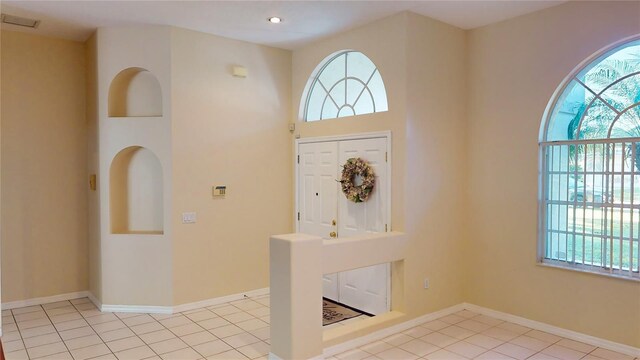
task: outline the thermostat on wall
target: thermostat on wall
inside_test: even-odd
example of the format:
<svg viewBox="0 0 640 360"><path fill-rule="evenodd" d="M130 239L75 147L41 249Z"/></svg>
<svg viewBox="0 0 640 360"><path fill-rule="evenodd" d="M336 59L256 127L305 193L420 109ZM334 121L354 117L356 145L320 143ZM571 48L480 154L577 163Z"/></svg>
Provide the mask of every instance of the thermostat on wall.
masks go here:
<svg viewBox="0 0 640 360"><path fill-rule="evenodd" d="M226 186L222 185L214 185L212 189L212 193L213 197L224 197L226 194Z"/></svg>

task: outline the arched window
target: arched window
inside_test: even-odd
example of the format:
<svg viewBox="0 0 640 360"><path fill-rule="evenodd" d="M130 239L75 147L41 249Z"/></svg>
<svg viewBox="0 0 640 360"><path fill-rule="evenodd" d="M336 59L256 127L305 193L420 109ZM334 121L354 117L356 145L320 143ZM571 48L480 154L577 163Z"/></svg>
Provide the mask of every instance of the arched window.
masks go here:
<svg viewBox="0 0 640 360"><path fill-rule="evenodd" d="M341 51L326 58L315 70L308 82L304 94L304 99L302 113L305 121L313 121L380 112L388 110L386 92L381 75L374 63L365 55L356 51Z"/></svg>
<svg viewBox="0 0 640 360"><path fill-rule="evenodd" d="M630 278L639 279L640 250L638 245L640 236L640 40L635 39L607 48L582 64L564 83L549 104L541 130L540 153L541 157L539 259L541 263Z"/></svg>

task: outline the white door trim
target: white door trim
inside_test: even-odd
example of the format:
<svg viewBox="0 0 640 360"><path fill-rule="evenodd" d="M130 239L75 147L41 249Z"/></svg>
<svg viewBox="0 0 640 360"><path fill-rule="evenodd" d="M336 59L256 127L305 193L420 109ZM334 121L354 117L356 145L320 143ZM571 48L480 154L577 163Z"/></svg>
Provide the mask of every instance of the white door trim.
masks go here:
<svg viewBox="0 0 640 360"><path fill-rule="evenodd" d="M387 171L387 204L388 204L385 216L385 223L388 225L387 232L392 231L392 222L391 215L392 203L391 199L392 183L392 136L391 131L380 131L382 132L359 133L342 135L314 137L295 139L294 170L295 193L294 196L294 214L293 214L296 232L299 232L299 222L298 218L299 208L299 144L309 143L339 141L358 140L363 139L386 138L386 147L387 159L386 163Z"/></svg>

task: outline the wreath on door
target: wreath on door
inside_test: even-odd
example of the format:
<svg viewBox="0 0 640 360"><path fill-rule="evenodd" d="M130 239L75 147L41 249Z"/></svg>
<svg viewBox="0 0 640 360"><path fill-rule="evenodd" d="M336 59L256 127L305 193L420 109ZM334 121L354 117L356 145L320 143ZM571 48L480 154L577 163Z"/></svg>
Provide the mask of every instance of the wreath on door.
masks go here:
<svg viewBox="0 0 640 360"><path fill-rule="evenodd" d="M375 185L375 175L373 170L366 161L360 158L349 158L343 166L342 176L340 181L342 189L342 191L348 200L358 203L366 201L373 190ZM361 179L361 184L356 184L357 178Z"/></svg>

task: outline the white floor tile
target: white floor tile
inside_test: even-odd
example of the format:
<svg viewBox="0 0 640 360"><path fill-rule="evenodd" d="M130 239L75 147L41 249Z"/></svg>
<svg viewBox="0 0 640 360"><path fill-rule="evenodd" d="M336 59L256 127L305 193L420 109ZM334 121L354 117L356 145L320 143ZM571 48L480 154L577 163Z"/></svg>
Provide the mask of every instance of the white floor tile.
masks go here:
<svg viewBox="0 0 640 360"><path fill-rule="evenodd" d="M393 346L385 342L381 341L378 341L371 343L361 347L360 349L361 349L371 354L376 354L389 349L393 347Z"/></svg>
<svg viewBox="0 0 640 360"><path fill-rule="evenodd" d="M261 320L253 318L253 319L236 323L234 324L237 326L241 328L246 331L254 330L262 328L269 326L269 324L264 322Z"/></svg>
<svg viewBox="0 0 640 360"><path fill-rule="evenodd" d="M183 336L180 338L189 345L193 347L193 346L213 341L218 340L218 338L207 331L201 331L199 332Z"/></svg>
<svg viewBox="0 0 640 360"><path fill-rule="evenodd" d="M381 340L391 345L396 347L400 345L408 342L414 339L414 338L405 334L401 333L400 333L388 337Z"/></svg>
<svg viewBox="0 0 640 360"><path fill-rule="evenodd" d="M83 360L92 358L112 353L107 346L103 343L89 346L76 349L70 351L75 360Z"/></svg>
<svg viewBox="0 0 640 360"><path fill-rule="evenodd" d="M434 332L432 333L424 336L419 339L422 340L442 348L452 344L458 341L457 339L440 333L438 332Z"/></svg>
<svg viewBox="0 0 640 360"><path fill-rule="evenodd" d="M157 322L152 322L154 323L150 323L142 324L130 327L130 328L135 334L139 335L157 331L161 330L165 330L165 327L161 325L161 324Z"/></svg>
<svg viewBox="0 0 640 360"><path fill-rule="evenodd" d="M463 340L480 347L487 349L491 349L496 347L504 343L504 341L500 340L481 334L477 334Z"/></svg>
<svg viewBox="0 0 640 360"><path fill-rule="evenodd" d="M28 348L59 342L62 340L57 332L48 334L37 336L29 338L23 339L24 345Z"/></svg>
<svg viewBox="0 0 640 360"><path fill-rule="evenodd" d="M598 348L589 354L603 359L616 360L631 360L634 359L630 356L616 352L605 349L599 348Z"/></svg>
<svg viewBox="0 0 640 360"><path fill-rule="evenodd" d="M270 350L270 346L262 341L257 343L251 344L246 346L240 347L236 349L247 357L251 359L255 359L268 354Z"/></svg>
<svg viewBox="0 0 640 360"><path fill-rule="evenodd" d="M443 349L442 349L427 355L423 358L425 359L432 360L462 360L467 359L459 355Z"/></svg>
<svg viewBox="0 0 640 360"><path fill-rule="evenodd" d="M32 320L24 321L19 321L18 320L17 325L21 332L22 331L33 328L38 327L49 325L51 325L51 323L47 316L43 318L40 318Z"/></svg>
<svg viewBox="0 0 640 360"><path fill-rule="evenodd" d="M42 310L38 311L36 311L22 314L14 315L14 317L15 321L19 324L26 321L47 318L47 314Z"/></svg>
<svg viewBox="0 0 640 360"><path fill-rule="evenodd" d="M228 351L232 349L232 347L226 343L221 340L215 340L193 346L194 350L195 350L202 355L206 357Z"/></svg>
<svg viewBox="0 0 640 360"><path fill-rule="evenodd" d="M154 352L160 355L178 350L183 349L189 347L185 342L178 338L175 338L167 340L151 344L149 346Z"/></svg>
<svg viewBox="0 0 640 360"><path fill-rule="evenodd" d="M245 331L234 325L230 324L229 324L224 326L213 328L214 329L209 329L209 332L219 338L223 338L243 333Z"/></svg>
<svg viewBox="0 0 640 360"><path fill-rule="evenodd" d="M563 339L556 343L556 344L570 349L585 353L589 353L597 348L594 346L580 342L568 339Z"/></svg>
<svg viewBox="0 0 640 360"><path fill-rule="evenodd" d="M185 348L180 350L179 350L161 355L162 360L195 360L203 358L201 355L191 348Z"/></svg>
<svg viewBox="0 0 640 360"><path fill-rule="evenodd" d="M132 337L116 340L107 343L107 345L112 352L114 353L145 345L145 344L141 339L136 336L132 336Z"/></svg>
<svg viewBox="0 0 640 360"><path fill-rule="evenodd" d="M13 340L15 341L10 341L4 342L4 340L2 344L4 352L12 352L17 351L23 349L25 349L25 345L22 340Z"/></svg>
<svg viewBox="0 0 640 360"><path fill-rule="evenodd" d="M428 334L432 332L432 331L424 327L420 326L417 326L403 332L405 334L410 336L414 338L419 338Z"/></svg>
<svg viewBox="0 0 640 360"><path fill-rule="evenodd" d="M178 326L171 328L170 327L170 331L174 333L177 336L183 336L203 331L205 330L204 328L194 323L190 323L192 324L189 324Z"/></svg>
<svg viewBox="0 0 640 360"><path fill-rule="evenodd" d="M413 339L415 340L410 341L399 346L400 349L404 350L421 357L436 351L440 349L440 348L432 344L423 341L418 339Z"/></svg>
<svg viewBox="0 0 640 360"><path fill-rule="evenodd" d="M5 359L8 360L29 360L28 354L27 354L26 350L20 350L12 352L8 353L5 353Z"/></svg>
<svg viewBox="0 0 640 360"><path fill-rule="evenodd" d="M505 343L493 349L493 351L512 357L516 359L523 360L531 356L537 352L514 344L509 343Z"/></svg>
<svg viewBox="0 0 640 360"><path fill-rule="evenodd" d="M99 336L95 335L91 335L80 337L78 337L64 341L66 345L69 350L73 350L94 345L97 345L103 343L103 340Z"/></svg>
<svg viewBox="0 0 640 360"><path fill-rule="evenodd" d="M80 337L96 334L94 330L90 327L89 326L84 327L77 328L69 330L61 331L60 330L59 334L64 341Z"/></svg>
<svg viewBox="0 0 640 360"><path fill-rule="evenodd" d="M551 334L537 330L533 330L526 333L524 334L527 336L546 342L552 344L557 342L562 339L561 337Z"/></svg>
<svg viewBox="0 0 640 360"><path fill-rule="evenodd" d="M261 340L248 333L244 332L239 334L223 338L222 340L233 347L236 348L243 346L252 344L260 341Z"/></svg>
<svg viewBox="0 0 640 360"><path fill-rule="evenodd" d="M416 355L406 351L399 348L391 348L393 349L386 350L382 352L375 355L377 357L384 360L414 360L419 358Z"/></svg>
<svg viewBox="0 0 640 360"><path fill-rule="evenodd" d="M73 306L69 304L70 305L50 309L46 310L46 313L50 316L54 316L72 313L78 313L77 309Z"/></svg>
<svg viewBox="0 0 640 360"><path fill-rule="evenodd" d="M440 333L453 337L459 340L462 340L476 334L474 331L468 330L454 325L443 329L439 330Z"/></svg>
<svg viewBox="0 0 640 360"><path fill-rule="evenodd" d="M61 342L54 343L26 349L28 354L31 359L36 359L42 357L67 351L66 346Z"/></svg>
<svg viewBox="0 0 640 360"><path fill-rule="evenodd" d="M555 344L543 350L542 349L542 353L565 360L575 360L584 357L587 353L580 352Z"/></svg>
<svg viewBox="0 0 640 360"><path fill-rule="evenodd" d="M71 354L67 351L68 352L65 352L54 354L47 356L39 358L36 359L39 360L74 360Z"/></svg>
<svg viewBox="0 0 640 360"><path fill-rule="evenodd" d="M264 306L259 308L253 309L246 311L249 314L255 317L260 317L270 315L270 308Z"/></svg>
<svg viewBox="0 0 640 360"><path fill-rule="evenodd" d="M265 327L263 328L257 329L249 331L249 333L253 335L262 340L266 340L270 339L270 327Z"/></svg>
<svg viewBox="0 0 640 360"><path fill-rule="evenodd" d="M103 341L107 342L121 339L133 336L135 335L131 329L127 328L124 328L120 329L104 332L98 335L103 339Z"/></svg>
<svg viewBox="0 0 640 360"><path fill-rule="evenodd" d="M118 320L91 325L94 330L99 334L105 333L106 332L125 328L127 327L122 321L118 319Z"/></svg>
<svg viewBox="0 0 640 360"><path fill-rule="evenodd" d="M464 341L461 341L448 346L444 349L468 358L473 358L487 351L483 348Z"/></svg>
<svg viewBox="0 0 640 360"><path fill-rule="evenodd" d="M145 314L144 315L140 315L129 317L121 318L122 322L129 326L129 327L141 324L143 324L151 322L155 322L156 320L149 315Z"/></svg>
<svg viewBox="0 0 640 360"><path fill-rule="evenodd" d="M57 330L57 331L61 332L62 331L74 329L84 327L90 325L83 319L78 319L80 320L75 320L58 323L54 325Z"/></svg>
<svg viewBox="0 0 640 360"><path fill-rule="evenodd" d="M20 308L13 309L11 310L13 314L13 315L17 315L26 313L38 311L42 311L44 309L39 305L34 305L36 306L31 306Z"/></svg>
<svg viewBox="0 0 640 360"><path fill-rule="evenodd" d="M7 360L28 360L30 352L32 358L92 360L180 359L266 359L270 348L270 323L269 295L258 298L241 300L175 314L101 313L87 298L3 311L4 333L3 341ZM633 360L631 357L508 322L464 310L420 325L359 348L337 355L329 360L361 360L442 359L450 360L461 359L500 360L520 359L537 360ZM359 321L368 317L359 317L333 325L342 328L346 322Z"/></svg>
<svg viewBox="0 0 640 360"><path fill-rule="evenodd" d="M151 344L172 339L177 337L173 334L173 333L166 329L165 329L157 331L138 335L146 344Z"/></svg>
<svg viewBox="0 0 640 360"><path fill-rule="evenodd" d="M184 316L180 315L181 316L178 316L158 321L162 324L162 325L170 329L170 328L178 326L180 326L188 324L194 324L191 320Z"/></svg>
<svg viewBox="0 0 640 360"><path fill-rule="evenodd" d="M62 314L58 315L50 316L51 321L55 324L62 322L83 319L83 318L80 313L76 312L71 312L73 313Z"/></svg>
<svg viewBox="0 0 640 360"><path fill-rule="evenodd" d="M513 360L515 359L511 357L500 353L495 352L490 350L474 358L474 359L479 360Z"/></svg>
<svg viewBox="0 0 640 360"><path fill-rule="evenodd" d="M509 341L509 342L513 344L521 346L529 349L538 352L551 345L550 343L534 338L524 335L523 335Z"/></svg>
<svg viewBox="0 0 640 360"><path fill-rule="evenodd" d="M477 333L477 332L481 332L486 330L493 326L489 325L470 319L468 319L456 324L456 325L460 327Z"/></svg>
<svg viewBox="0 0 640 360"><path fill-rule="evenodd" d="M195 322L209 319L214 318L219 316L208 310L205 309L200 311L191 313L189 314L185 314L186 317Z"/></svg>
<svg viewBox="0 0 640 360"><path fill-rule="evenodd" d="M231 323L226 320L222 318L218 317L219 318L214 318L197 322L197 324L207 330L217 328L223 326L230 325Z"/></svg>
<svg viewBox="0 0 640 360"><path fill-rule="evenodd" d="M255 319L255 317L243 311L231 314L221 316L221 317L230 322L235 324L236 323L252 319Z"/></svg>
<svg viewBox="0 0 640 360"><path fill-rule="evenodd" d="M217 307L210 310L212 311L219 316L222 316L231 314L241 312L242 310L232 305L227 305L225 306Z"/></svg>
<svg viewBox="0 0 640 360"><path fill-rule="evenodd" d="M229 351L214 355L207 357L207 360L244 360L249 359L241 353L236 350L229 350Z"/></svg>
<svg viewBox="0 0 640 360"><path fill-rule="evenodd" d="M372 354L360 349L354 349L335 355L336 358L340 360L361 360L371 356Z"/></svg>
<svg viewBox="0 0 640 360"><path fill-rule="evenodd" d="M156 355L148 346L140 346L140 347L129 349L114 354L120 360L137 360L144 359L152 357Z"/></svg>
<svg viewBox="0 0 640 360"><path fill-rule="evenodd" d="M426 328L432 331L437 331L446 327L450 326L450 324L439 320L435 320L419 325Z"/></svg>

